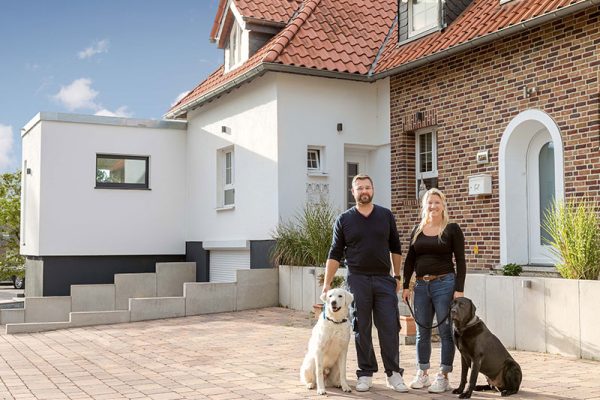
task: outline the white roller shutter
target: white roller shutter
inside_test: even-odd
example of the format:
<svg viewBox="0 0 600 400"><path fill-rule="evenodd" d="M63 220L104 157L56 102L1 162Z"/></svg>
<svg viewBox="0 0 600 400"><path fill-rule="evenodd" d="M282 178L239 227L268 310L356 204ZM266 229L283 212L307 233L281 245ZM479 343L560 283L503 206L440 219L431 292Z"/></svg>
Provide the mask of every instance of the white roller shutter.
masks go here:
<svg viewBox="0 0 600 400"><path fill-rule="evenodd" d="M209 258L210 266L209 277L211 282L236 282L236 270L241 269L250 269L250 250L211 250Z"/></svg>

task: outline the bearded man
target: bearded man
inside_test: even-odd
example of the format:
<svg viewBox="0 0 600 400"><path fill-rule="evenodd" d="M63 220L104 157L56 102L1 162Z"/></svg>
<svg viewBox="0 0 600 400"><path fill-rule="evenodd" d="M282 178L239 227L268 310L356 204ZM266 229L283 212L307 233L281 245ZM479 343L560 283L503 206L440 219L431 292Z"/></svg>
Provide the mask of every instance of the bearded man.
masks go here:
<svg viewBox="0 0 600 400"><path fill-rule="evenodd" d="M372 341L372 325L374 321L378 333L382 359L386 375L387 386L398 392L408 392L402 377L403 370L399 366L399 342L398 293L401 287L400 269L401 261L401 247L394 216L389 209L373 204L374 189L372 179L366 175L356 175L352 182L352 194L356 201L356 205L340 215L335 222L332 243L328 257L323 288L324 293L328 291L332 280L344 256L348 267L347 278L348 288L354 297L354 307L352 322L355 338L358 365L356 390L361 392L368 391L372 385L372 377L378 368Z"/></svg>

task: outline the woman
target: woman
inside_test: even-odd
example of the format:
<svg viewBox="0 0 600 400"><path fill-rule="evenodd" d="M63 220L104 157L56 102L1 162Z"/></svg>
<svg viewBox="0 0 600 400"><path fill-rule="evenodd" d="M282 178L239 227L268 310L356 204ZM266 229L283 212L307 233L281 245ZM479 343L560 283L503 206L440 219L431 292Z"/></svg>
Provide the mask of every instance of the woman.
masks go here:
<svg viewBox="0 0 600 400"><path fill-rule="evenodd" d="M416 275L416 282L414 290L414 311L417 322L417 332L416 343L418 372L409 387L416 389L429 387L429 392L442 393L449 389L448 373L452 371L455 349L453 341L451 320L448 315L452 299L463 296L466 269L463 233L457 223L449 223L445 194L434 188L427 191L423 197L420 224L412 231L408 255L405 261L403 276L404 280L402 298L407 304L410 296L409 284L414 271ZM441 343L441 368L434 380L430 382L428 374L431 352L431 330L421 326L432 327L434 312L439 322L444 320L438 327ZM456 262L456 270L453 261L453 255Z"/></svg>

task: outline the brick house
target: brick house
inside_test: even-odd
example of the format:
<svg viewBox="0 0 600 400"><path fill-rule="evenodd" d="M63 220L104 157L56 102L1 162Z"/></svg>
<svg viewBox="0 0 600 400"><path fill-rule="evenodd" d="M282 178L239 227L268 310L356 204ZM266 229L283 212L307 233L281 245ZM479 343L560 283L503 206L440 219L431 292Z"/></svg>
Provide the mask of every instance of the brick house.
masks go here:
<svg viewBox="0 0 600 400"><path fill-rule="evenodd" d="M429 10L434 16L430 29L414 41L407 32L406 21L411 19L411 9L402 1L399 13L400 26L386 45L376 69L376 76L390 76L391 163L392 208L397 217L401 235L407 241L411 228L418 220L418 193L421 180L427 187L436 186L447 194L451 219L459 223L465 232L468 268L486 269L512 262L534 266L552 266L553 260L541 238L540 219L553 198L597 197L600 193L599 104L600 27L598 2L572 1L475 0L450 24L435 18L436 8ZM478 180L491 182L491 189L474 196L472 184ZM550 271L544 267L531 270Z"/></svg>

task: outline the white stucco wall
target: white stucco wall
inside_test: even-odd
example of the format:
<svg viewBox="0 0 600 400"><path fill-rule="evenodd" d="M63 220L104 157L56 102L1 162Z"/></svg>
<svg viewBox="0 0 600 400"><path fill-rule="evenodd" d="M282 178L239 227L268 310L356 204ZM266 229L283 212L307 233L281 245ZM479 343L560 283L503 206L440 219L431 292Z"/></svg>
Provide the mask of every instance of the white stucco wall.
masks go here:
<svg viewBox="0 0 600 400"><path fill-rule="evenodd" d="M27 243L26 255L98 255L185 254L184 228L185 158L185 130L177 129L143 127L145 122L140 120L132 126L120 126L117 119L101 119L107 117L91 117L92 120L116 122L109 125L81 122L82 116L63 115L57 119L40 120L30 134L40 130L42 156L39 171L41 182L39 189L39 245L36 252L31 252ZM127 155L149 156L149 190L95 189L96 157L97 153ZM28 144L25 134L23 145L24 154L35 151L35 147ZM72 119L78 123L63 121Z"/></svg>
<svg viewBox="0 0 600 400"><path fill-rule="evenodd" d="M367 155L368 173L372 176L376 190L375 195L375 202L386 207L390 207L391 201L390 184L389 107L389 80L385 79L374 83L368 83L286 74L281 74L277 76L278 100L278 129L280 162L278 166L279 170L279 193L280 215L284 218L288 218L300 209L307 196L306 191L306 183L328 184L330 202L341 211L345 208L346 178L344 158L345 151L364 151ZM326 176L308 176L306 166L306 151L309 146L323 146L325 150L326 166ZM339 134L336 128L338 123L343 123L343 131Z"/></svg>
<svg viewBox="0 0 600 400"><path fill-rule="evenodd" d="M41 155L41 128L39 123L30 129L25 136L22 137L22 177L21 181L22 185L21 208L21 243L20 252L24 255L35 255L39 254L39 231L40 209ZM30 169L30 174L27 174L26 168Z"/></svg>
<svg viewBox="0 0 600 400"><path fill-rule="evenodd" d="M277 106L275 77L271 74L256 79L188 114L187 159L187 176L188 186L186 210L187 241L204 241L261 240L272 239L270 234L278 219L277 185ZM218 205L217 150L234 145L235 208L220 210ZM226 133L222 133L222 125L228 129Z"/></svg>

